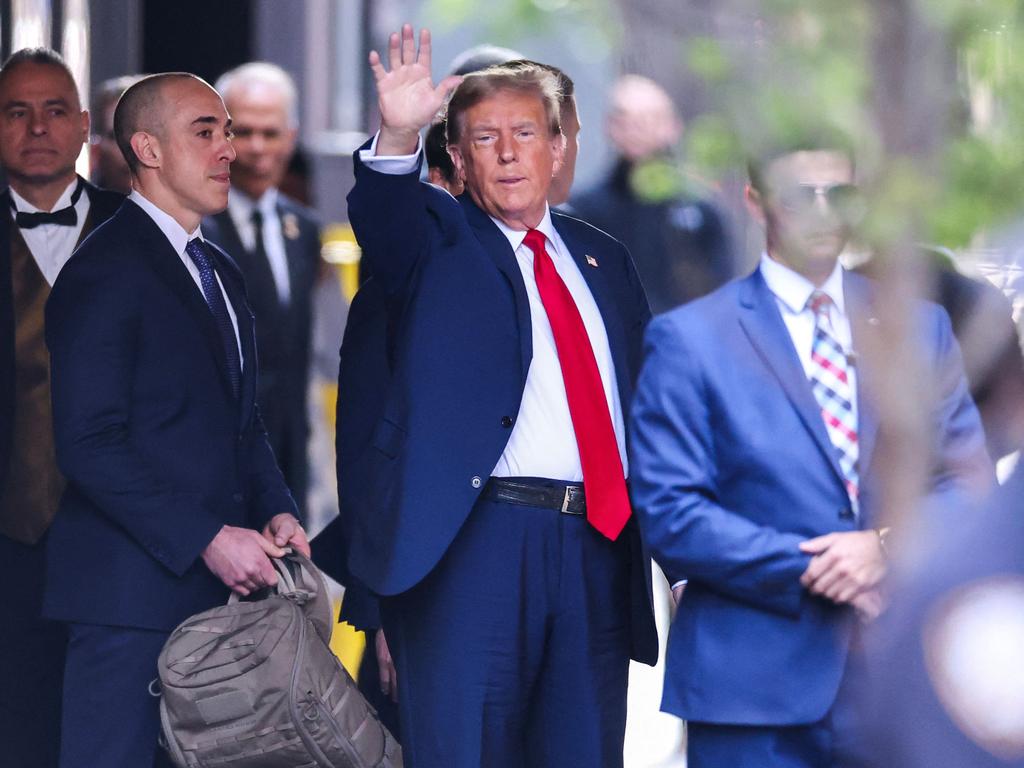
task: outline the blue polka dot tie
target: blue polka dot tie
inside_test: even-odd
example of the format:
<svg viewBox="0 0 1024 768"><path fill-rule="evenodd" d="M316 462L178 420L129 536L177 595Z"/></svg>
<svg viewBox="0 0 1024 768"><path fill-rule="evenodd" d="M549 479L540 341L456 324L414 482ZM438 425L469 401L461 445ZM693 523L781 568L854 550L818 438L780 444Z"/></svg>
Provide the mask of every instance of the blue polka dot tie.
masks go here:
<svg viewBox="0 0 1024 768"><path fill-rule="evenodd" d="M239 394L241 376L239 352L234 328L228 311L223 293L217 280L213 263L198 237L188 242L185 250L199 270L202 289L206 302L215 320L225 351L228 377L235 397Z"/></svg>

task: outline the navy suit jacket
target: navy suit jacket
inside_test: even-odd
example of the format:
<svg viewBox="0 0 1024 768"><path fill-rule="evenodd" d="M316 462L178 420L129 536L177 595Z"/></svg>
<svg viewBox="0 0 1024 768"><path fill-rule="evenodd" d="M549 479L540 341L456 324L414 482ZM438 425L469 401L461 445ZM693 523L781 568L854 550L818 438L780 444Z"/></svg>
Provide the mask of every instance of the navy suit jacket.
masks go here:
<svg viewBox="0 0 1024 768"><path fill-rule="evenodd" d="M803 540L827 533L871 527L875 503L872 456L878 422L862 392L874 372L858 367L861 511L854 517L835 455L809 384L774 297L759 271L653 321L647 332L646 357L633 408L633 493L642 532L656 560L672 578L690 579L670 632L663 708L691 721L754 725L787 725L819 721L834 703L846 660L853 612L806 593L798 581L811 559L797 548ZM933 416L935 429L933 493L957 493L967 481L984 484L993 477L978 416L967 390L957 347L945 311L922 302L917 313L923 351L941 396ZM864 278L847 272L843 281L857 346L857 324L870 314L872 285Z"/></svg>
<svg viewBox="0 0 1024 768"><path fill-rule="evenodd" d="M11 443L14 425L15 330L10 257L10 232L12 220L9 214L10 193L6 189L0 195L0 490L4 487L12 449ZM88 220L82 231L83 238L94 228L108 219L117 211L124 199L124 195L98 188L87 182L83 182L90 201Z"/></svg>
<svg viewBox="0 0 1024 768"><path fill-rule="evenodd" d="M337 428L369 436L367 449L356 455L343 474L339 491L352 574L379 595L399 594L417 584L440 560L470 512L507 442L519 408L532 355L530 310L522 276L509 242L490 218L465 195L456 200L446 192L418 180L419 172L389 176L366 168L355 153L356 184L349 196L349 214L367 266L387 308L387 356L391 374L378 409L355 410ZM643 330L651 314L628 253L621 244L583 222L552 211L552 220L584 276L605 321L622 404L628 406L641 355ZM630 608L633 621L634 657L652 662L658 653L651 609L649 560L641 548L635 524L623 533L633 541L633 591ZM345 342L355 338L350 327ZM587 255L600 266L588 265Z"/></svg>
<svg viewBox="0 0 1024 768"><path fill-rule="evenodd" d="M130 201L82 244L57 279L47 306L46 329L50 353L57 461L69 484L50 532L45 610L48 617L67 621L170 630L186 617L226 599L227 589L206 567L199 556L224 524L260 528L275 514L296 511L267 442L255 402L257 367L253 317L247 306L242 276L228 255L207 244L238 320L244 367L239 398L232 396L223 347L212 315L192 277L159 228L146 213Z"/></svg>

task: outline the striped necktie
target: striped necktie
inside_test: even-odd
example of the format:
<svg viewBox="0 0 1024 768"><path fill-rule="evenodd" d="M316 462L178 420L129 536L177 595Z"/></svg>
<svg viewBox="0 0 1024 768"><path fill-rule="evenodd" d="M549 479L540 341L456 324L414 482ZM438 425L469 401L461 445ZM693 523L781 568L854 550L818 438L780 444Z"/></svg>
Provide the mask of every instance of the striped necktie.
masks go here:
<svg viewBox="0 0 1024 768"><path fill-rule="evenodd" d="M839 464L854 511L858 510L859 482L858 462L859 450L856 416L853 407L853 390L850 382L847 357L833 332L829 312L833 302L828 295L820 291L815 291L807 302L815 317L815 326L811 352L812 368L810 377L813 393L820 407L830 440L836 451Z"/></svg>

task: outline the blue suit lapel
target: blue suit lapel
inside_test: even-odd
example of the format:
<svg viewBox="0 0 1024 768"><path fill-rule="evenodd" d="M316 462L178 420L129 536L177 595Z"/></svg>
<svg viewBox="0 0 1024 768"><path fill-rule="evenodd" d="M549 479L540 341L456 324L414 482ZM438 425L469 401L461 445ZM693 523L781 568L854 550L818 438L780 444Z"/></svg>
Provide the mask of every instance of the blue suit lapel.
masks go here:
<svg viewBox="0 0 1024 768"><path fill-rule="evenodd" d="M838 481L844 483L842 472L838 463L835 449L830 440L818 405L788 331L778 309L775 298L757 270L743 282L740 294L740 324L760 357L776 377L817 447L832 469Z"/></svg>
<svg viewBox="0 0 1024 768"><path fill-rule="evenodd" d="M571 231L570 227L558 215L553 215L552 220L554 225L583 276L599 309L605 328L614 364L621 402L625 408L631 399L632 393L625 330L621 321L621 313L604 273L600 268L600 259L587 252ZM587 261L588 256L594 260L593 264Z"/></svg>
<svg viewBox="0 0 1024 768"><path fill-rule="evenodd" d="M475 205L467 192L457 198L462 206L468 221L483 249L510 283L513 291L516 306L518 330L521 348L523 379L524 384L532 359L532 326L529 302L523 277L514 253L508 240L489 217Z"/></svg>
<svg viewBox="0 0 1024 768"><path fill-rule="evenodd" d="M857 409L858 413L859 473L863 479L868 468L876 441L878 428L877 416L867 395L867 384L873 376L868 361L860 355L856 356L857 375ZM872 313L872 295L870 282L862 276L847 271L844 276L844 293L851 324L852 341L854 352L862 349L863 336L870 324L877 322Z"/></svg>

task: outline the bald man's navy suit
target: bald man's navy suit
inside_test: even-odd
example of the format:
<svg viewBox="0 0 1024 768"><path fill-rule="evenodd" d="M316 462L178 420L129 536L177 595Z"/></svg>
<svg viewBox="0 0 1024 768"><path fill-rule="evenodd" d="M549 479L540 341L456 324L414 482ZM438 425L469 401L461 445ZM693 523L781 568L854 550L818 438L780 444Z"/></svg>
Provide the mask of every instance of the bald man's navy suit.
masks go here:
<svg viewBox="0 0 1024 768"><path fill-rule="evenodd" d="M449 730L458 712L433 712L430 699L412 702L403 687L402 659L434 653L438 665L451 665L449 681L466 661L439 655L415 637L390 628L389 623L400 628L458 558L485 562L491 553L479 543L467 544L481 516L481 493L504 450L519 411L532 354L531 315L524 280L509 241L467 194L457 198L419 180L419 172L390 176L367 168L355 153L356 186L349 197L350 218L374 282L382 292L388 316L387 355L392 373L379 409L351 410L337 428L367 435L369 445L342 474L341 498L350 572L382 598L383 620L398 665L403 739L415 738L406 726L408 716L436 718L437 731ZM640 361L642 334L650 315L643 291L624 246L579 220L554 212L551 218L587 283L606 327L621 404L627 410ZM622 574L621 595L604 609L606 620L623 626L625 654L652 664L658 654L650 593L650 563L632 521L614 545L589 528L584 535L604 541ZM623 689L606 692L612 699L622 693L621 723L607 722L604 734L578 733L568 726L562 736L585 759L591 742L619 738L619 762L625 710ZM414 766L439 765L430 746L404 744ZM453 636L478 622L473 605L454 613ZM496 569L493 590L528 589L533 573L522 573L523 584L504 582ZM571 518L554 510L544 510L543 524ZM589 661L581 646L570 663L584 669Z"/></svg>
<svg viewBox="0 0 1024 768"><path fill-rule="evenodd" d="M242 274L227 255L208 242L206 248L237 318L243 365L237 397L232 391L223 342L202 292L163 232L145 211L131 200L85 241L59 275L47 304L46 329L52 364L52 386L57 460L69 483L49 535L44 610L47 616L70 624L72 637L65 686L65 708L73 697L78 719L66 715L61 764L99 768L149 767L140 755L156 752L157 708L145 685L156 676L156 658L168 633L188 616L226 601L229 589L206 567L201 555L224 525L261 529L275 514L297 511L272 454L256 407L257 361L253 316L247 305Z"/></svg>

